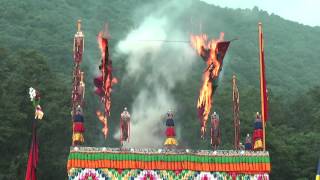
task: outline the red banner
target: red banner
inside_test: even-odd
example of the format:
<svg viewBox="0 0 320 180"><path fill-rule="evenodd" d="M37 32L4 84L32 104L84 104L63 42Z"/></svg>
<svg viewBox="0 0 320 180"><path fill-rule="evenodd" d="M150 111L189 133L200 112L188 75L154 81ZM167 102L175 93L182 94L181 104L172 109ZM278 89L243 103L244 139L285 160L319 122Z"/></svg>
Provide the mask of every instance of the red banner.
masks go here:
<svg viewBox="0 0 320 180"><path fill-rule="evenodd" d="M35 180L37 179L36 174L36 170L38 162L38 143L36 131L36 122L33 122L33 128L32 141L29 153L27 168L25 179L26 180Z"/></svg>
<svg viewBox="0 0 320 180"><path fill-rule="evenodd" d="M264 42L262 29L262 25L260 23L259 28L259 43L260 61L260 82L261 100L261 110L262 118L263 122L266 122L268 119L268 100L267 89L265 73L265 69L264 54Z"/></svg>

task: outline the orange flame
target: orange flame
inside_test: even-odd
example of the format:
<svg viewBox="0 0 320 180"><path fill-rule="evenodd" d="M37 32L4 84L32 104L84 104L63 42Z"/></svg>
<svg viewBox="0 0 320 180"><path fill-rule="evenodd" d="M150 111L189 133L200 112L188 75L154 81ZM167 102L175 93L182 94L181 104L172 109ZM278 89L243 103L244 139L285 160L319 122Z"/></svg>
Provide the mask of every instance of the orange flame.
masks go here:
<svg viewBox="0 0 320 180"><path fill-rule="evenodd" d="M106 139L108 132L107 118L103 115L103 113L99 111L96 111L96 114L99 120L102 124L103 125L102 132L104 135Z"/></svg>
<svg viewBox="0 0 320 180"><path fill-rule="evenodd" d="M118 83L118 80L112 76L112 62L110 58L109 60L108 43L108 39L104 38L103 35L105 33L101 32L100 32L97 37L98 44L101 51L102 66L101 69L103 77L103 89L105 94L103 99L105 108L105 113L110 116L111 102L111 98L112 86L117 83Z"/></svg>
<svg viewBox="0 0 320 180"><path fill-rule="evenodd" d="M104 41L103 36L103 32L99 32L98 37L97 35L97 39L100 51L101 51L101 59L104 59L105 57L105 51L104 51L106 47L107 43L106 45L106 41Z"/></svg>
<svg viewBox="0 0 320 180"><path fill-rule="evenodd" d="M199 113L202 128L201 126L202 135L203 137L208 118L212 107L212 102L213 102L212 98L213 94L213 79L217 78L218 77L221 64L220 63L217 59L216 54L217 49L216 47L218 42L223 41L224 33L221 33L219 39L217 40L211 39L213 40L208 41L208 38L206 34L195 35L191 35L191 43L192 47L196 50L199 55L203 57L207 64L207 68L202 77L203 83L201 88L200 91L198 99L197 106Z"/></svg>

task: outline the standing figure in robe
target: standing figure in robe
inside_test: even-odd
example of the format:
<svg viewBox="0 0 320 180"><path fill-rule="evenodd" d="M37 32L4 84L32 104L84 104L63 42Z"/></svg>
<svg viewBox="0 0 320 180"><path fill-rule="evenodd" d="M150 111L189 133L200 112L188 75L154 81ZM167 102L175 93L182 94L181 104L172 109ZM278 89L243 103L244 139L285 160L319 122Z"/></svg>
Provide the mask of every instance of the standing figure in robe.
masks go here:
<svg viewBox="0 0 320 180"><path fill-rule="evenodd" d="M130 122L131 116L129 112L127 111L127 107L124 107L124 111L121 113L120 124L121 136L120 138L121 142L121 146L125 140L127 142L129 141L130 129Z"/></svg>
<svg viewBox="0 0 320 180"><path fill-rule="evenodd" d="M219 146L221 143L221 130L219 124L220 126L220 121L219 117L215 111L211 116L211 145L214 150L216 150Z"/></svg>
<svg viewBox="0 0 320 180"><path fill-rule="evenodd" d="M245 141L245 150L252 150L252 137L251 139L250 134L247 134Z"/></svg>

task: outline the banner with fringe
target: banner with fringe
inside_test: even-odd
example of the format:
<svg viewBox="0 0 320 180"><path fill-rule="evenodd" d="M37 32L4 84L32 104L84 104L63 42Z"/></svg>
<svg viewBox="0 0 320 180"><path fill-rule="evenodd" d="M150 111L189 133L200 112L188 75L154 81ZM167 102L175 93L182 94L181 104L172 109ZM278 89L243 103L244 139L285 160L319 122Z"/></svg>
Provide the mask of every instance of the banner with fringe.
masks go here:
<svg viewBox="0 0 320 180"><path fill-rule="evenodd" d="M69 155L68 159L67 168L68 171L73 168L84 168L95 169L99 168L118 169L135 169L158 170L186 170L212 172L225 172L262 173L269 173L271 169L269 154L266 152L240 151L232 151L228 152L222 151L187 152L165 151L164 152L148 150L130 150L130 151L110 149L111 150L103 150L99 151L95 150L87 151L89 150L72 150Z"/></svg>
<svg viewBox="0 0 320 180"><path fill-rule="evenodd" d="M85 180L89 179L94 180L119 179L124 180L136 180L134 179L142 180L146 179L153 180L163 179L178 180L183 179L206 180L235 180L233 179L242 180L269 180L269 176L267 173L245 174L236 173L214 172L204 172L185 170L178 171L162 170L150 170L128 169L123 170L111 169L92 169L72 168L70 172L69 180Z"/></svg>

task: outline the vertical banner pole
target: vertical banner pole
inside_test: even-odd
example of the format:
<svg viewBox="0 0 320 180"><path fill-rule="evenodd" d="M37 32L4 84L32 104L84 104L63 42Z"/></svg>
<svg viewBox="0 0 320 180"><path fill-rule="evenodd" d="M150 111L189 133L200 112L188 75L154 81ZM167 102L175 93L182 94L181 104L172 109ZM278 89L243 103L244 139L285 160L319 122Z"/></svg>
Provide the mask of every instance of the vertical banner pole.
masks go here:
<svg viewBox="0 0 320 180"><path fill-rule="evenodd" d="M264 44L263 37L262 24L260 21L258 25L259 37L259 50L260 68L260 85L261 103L261 113L262 117L263 135L263 148L264 152L266 149L266 145L265 136L266 138L265 127L266 125L268 104L267 100L265 74L264 52Z"/></svg>

